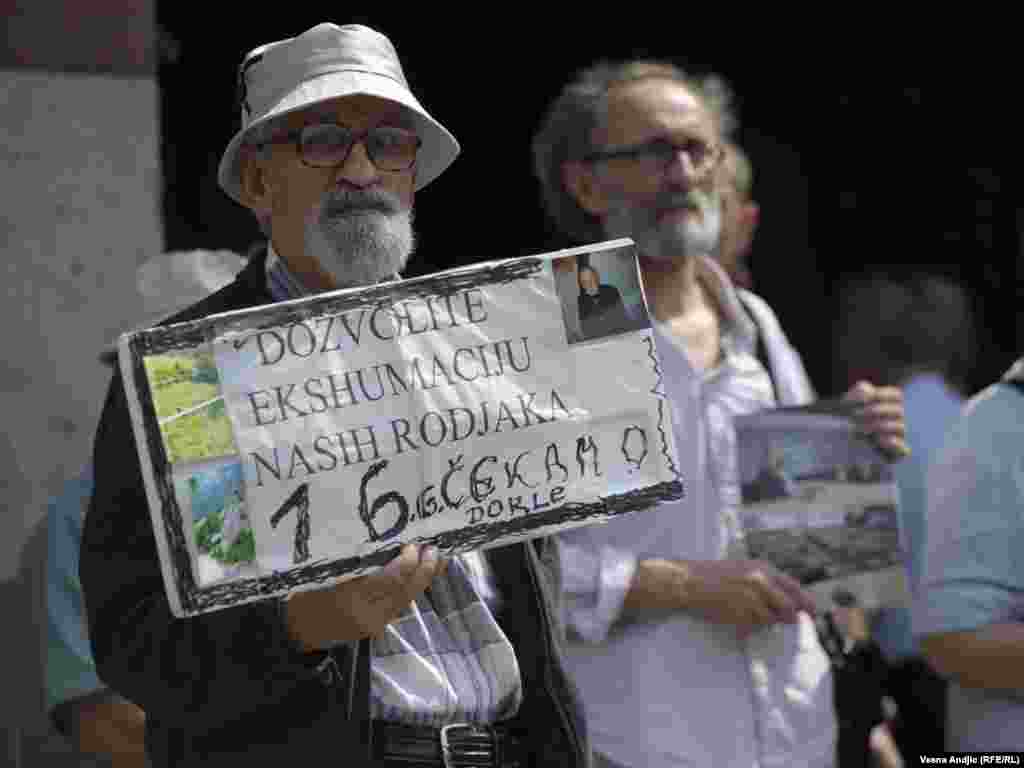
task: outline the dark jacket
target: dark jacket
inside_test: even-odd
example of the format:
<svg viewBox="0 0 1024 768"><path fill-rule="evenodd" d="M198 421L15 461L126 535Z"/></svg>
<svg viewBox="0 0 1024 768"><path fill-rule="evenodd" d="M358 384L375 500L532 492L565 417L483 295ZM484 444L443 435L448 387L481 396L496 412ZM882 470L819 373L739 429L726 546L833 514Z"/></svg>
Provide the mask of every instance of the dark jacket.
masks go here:
<svg viewBox="0 0 1024 768"><path fill-rule="evenodd" d="M592 296L581 290L578 300L579 313L584 337L590 339L623 332L632 329L634 325L628 318L618 289L611 285L601 284L596 296Z"/></svg>
<svg viewBox="0 0 1024 768"><path fill-rule="evenodd" d="M371 723L369 719L369 644L367 640L332 652L330 664L324 654L303 654L292 646L275 600L244 605L186 619L177 619L169 612L121 376L115 373L105 404L94 446L95 490L84 527L80 571L94 656L101 679L147 712L147 744L153 766L190 765L249 766L367 765ZM525 696L513 726L532 751L530 765L585 766L589 756L582 713L561 661L555 626L555 589L550 571L541 564L539 542L490 549L489 558L504 602L499 621L516 651ZM175 322L272 302L265 284L265 252L253 257L236 281L169 321Z"/></svg>

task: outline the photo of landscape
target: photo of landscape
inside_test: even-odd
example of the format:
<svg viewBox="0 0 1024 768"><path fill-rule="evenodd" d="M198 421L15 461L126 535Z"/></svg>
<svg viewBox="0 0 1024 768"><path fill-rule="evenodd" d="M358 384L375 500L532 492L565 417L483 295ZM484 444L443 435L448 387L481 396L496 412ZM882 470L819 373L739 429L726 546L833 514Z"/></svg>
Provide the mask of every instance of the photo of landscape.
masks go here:
<svg viewBox="0 0 1024 768"><path fill-rule="evenodd" d="M737 418L742 505L740 515L749 557L767 560L803 583L837 582L898 567L903 556L899 541L898 493L891 468L875 446L856 432L855 425L841 414L822 413L820 404L817 411L794 409L771 410Z"/></svg>
<svg viewBox="0 0 1024 768"><path fill-rule="evenodd" d="M188 494L188 503L191 513L198 582L205 585L225 578L237 576L247 570L257 573L255 540L249 516L241 462L233 461L225 465L204 468L193 472L185 479L184 493Z"/></svg>
<svg viewBox="0 0 1024 768"><path fill-rule="evenodd" d="M168 459L173 464L211 459L236 454L237 450L231 425L222 396L218 374L211 351L197 349L149 356L143 360Z"/></svg>

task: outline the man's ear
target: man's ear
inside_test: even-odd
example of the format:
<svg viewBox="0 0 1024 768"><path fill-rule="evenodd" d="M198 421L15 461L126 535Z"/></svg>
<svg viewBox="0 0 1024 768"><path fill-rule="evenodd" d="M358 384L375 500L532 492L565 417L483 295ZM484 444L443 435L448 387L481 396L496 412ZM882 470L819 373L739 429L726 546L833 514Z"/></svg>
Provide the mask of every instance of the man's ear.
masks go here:
<svg viewBox="0 0 1024 768"><path fill-rule="evenodd" d="M257 150L249 146L243 146L240 152L239 165L241 202L258 216L269 217L272 209L272 186L269 182L268 175L269 171L265 157Z"/></svg>
<svg viewBox="0 0 1024 768"><path fill-rule="evenodd" d="M743 218L752 237L756 230L760 220L760 209L757 203L749 202L743 205Z"/></svg>
<svg viewBox="0 0 1024 768"><path fill-rule="evenodd" d="M607 213L608 203L601 187L591 167L587 164L575 161L570 161L563 164L562 169L562 180L566 188L583 210L595 216L600 217Z"/></svg>

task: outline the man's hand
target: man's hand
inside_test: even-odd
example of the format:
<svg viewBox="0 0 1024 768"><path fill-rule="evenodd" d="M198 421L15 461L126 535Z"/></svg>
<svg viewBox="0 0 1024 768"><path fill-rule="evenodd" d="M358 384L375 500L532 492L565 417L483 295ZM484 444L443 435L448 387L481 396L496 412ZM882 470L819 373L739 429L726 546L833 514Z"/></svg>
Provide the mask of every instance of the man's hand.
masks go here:
<svg viewBox="0 0 1024 768"><path fill-rule="evenodd" d="M74 716L77 720L76 728L79 750L85 754L105 754L114 768L142 768L146 765L145 744L145 716L142 710L131 702L111 696L98 700L92 700L74 704Z"/></svg>
<svg viewBox="0 0 1024 768"><path fill-rule="evenodd" d="M714 623L734 626L742 637L775 623L795 623L800 610L813 614L815 607L814 598L795 579L781 572L769 563L757 560L677 561L652 559L640 561L625 602L624 612L639 618L674 612L687 612Z"/></svg>
<svg viewBox="0 0 1024 768"><path fill-rule="evenodd" d="M551 263L554 272L565 272L567 273L576 271L575 257L570 258L553 259Z"/></svg>
<svg viewBox="0 0 1024 768"><path fill-rule="evenodd" d="M297 593L285 603L286 620L292 636L305 651L325 649L340 643L378 635L428 587L436 575L442 573L446 566L433 547L420 548L413 545L405 545L398 556L378 572L344 582L322 590Z"/></svg>
<svg viewBox="0 0 1024 768"><path fill-rule="evenodd" d="M764 627L779 623L795 624L799 611L812 613L816 610L813 596L801 587L798 581L766 562L754 560L725 560L721 561L697 561L686 563L689 573L688 603L691 611L711 622L735 626L742 638Z"/></svg>
<svg viewBox="0 0 1024 768"><path fill-rule="evenodd" d="M911 453L906 441L906 427L902 393L899 388L885 386L877 387L867 382L861 381L856 384L844 395L843 400L852 406L851 415L857 422L864 433L872 437L880 449L893 460L903 459Z"/></svg>

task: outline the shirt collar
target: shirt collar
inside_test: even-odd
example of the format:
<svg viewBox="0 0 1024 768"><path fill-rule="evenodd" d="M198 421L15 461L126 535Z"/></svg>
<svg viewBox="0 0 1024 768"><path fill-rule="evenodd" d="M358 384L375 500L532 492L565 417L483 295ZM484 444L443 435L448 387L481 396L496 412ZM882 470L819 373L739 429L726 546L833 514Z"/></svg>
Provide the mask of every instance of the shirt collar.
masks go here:
<svg viewBox="0 0 1024 768"><path fill-rule="evenodd" d="M284 261L277 254L272 242L268 242L267 255L265 267L267 289L274 301L285 301L304 297L311 294L292 272Z"/></svg>

